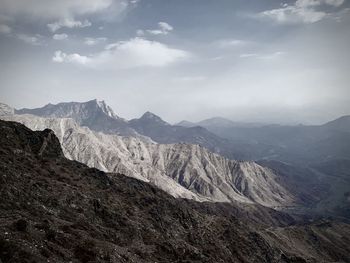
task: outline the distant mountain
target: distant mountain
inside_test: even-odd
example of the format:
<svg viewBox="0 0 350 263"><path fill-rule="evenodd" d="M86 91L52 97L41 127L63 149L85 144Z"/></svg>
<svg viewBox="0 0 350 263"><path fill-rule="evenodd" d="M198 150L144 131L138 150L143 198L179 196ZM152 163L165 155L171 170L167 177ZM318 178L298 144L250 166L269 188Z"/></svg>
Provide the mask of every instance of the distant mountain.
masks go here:
<svg viewBox="0 0 350 263"><path fill-rule="evenodd" d="M158 116L152 113L148 112L138 119L129 120L129 125L139 133L150 138L156 142L164 144L173 143L182 143L197 144L206 148L215 153L217 153L232 159L241 159L240 157L231 146L229 141L218 136L210 132L206 129L198 126L194 127L186 127L175 125L171 125L163 120Z"/></svg>
<svg viewBox="0 0 350 263"><path fill-rule="evenodd" d="M219 128L242 127L259 127L264 125L260 123L233 122L235 121L220 117L214 117L212 118L207 119L197 122L191 122L184 120L178 123L177 125L185 127L191 127L200 126L208 129L209 128Z"/></svg>
<svg viewBox="0 0 350 263"><path fill-rule="evenodd" d="M51 130L34 132L18 123L0 121L0 215L0 262L146 262L257 262L261 263L280 262L290 263L305 262L349 262L350 258L349 238L350 228L348 224L330 220L316 221L312 223L296 222L289 215L256 205L200 203L187 200L175 199L164 192L144 182L118 174L108 174L75 161L68 160L63 157L58 140Z"/></svg>
<svg viewBox="0 0 350 263"><path fill-rule="evenodd" d="M322 126L330 129L339 131L344 132L350 132L350 115L346 115L348 116L343 116L337 119L327 123Z"/></svg>
<svg viewBox="0 0 350 263"><path fill-rule="evenodd" d="M31 115L8 115L0 118L22 123L34 130L51 129L55 132L61 143L65 156L70 159L79 161L107 172L113 172L122 173L153 184L174 196L202 201L229 202L256 203L271 207L296 205L299 199L277 183L279 177L269 169L263 167L253 162L237 162L212 153L204 148L197 145L181 144L157 144L132 137L122 137L114 135L108 135L94 132L85 127L80 127L74 120L65 118L44 118ZM160 121L152 117L155 121Z"/></svg>
<svg viewBox="0 0 350 263"><path fill-rule="evenodd" d="M86 102L76 102L60 103L55 105L49 104L41 108L31 109L25 109L15 110L15 114L30 114L43 117L60 118L73 118L80 126L86 126L95 131L101 131L107 133L113 133L125 136L137 136L137 134L134 130L130 128L127 121L117 116L109 106L103 101L97 101L97 99Z"/></svg>
<svg viewBox="0 0 350 263"><path fill-rule="evenodd" d="M189 127L193 127L197 126L196 123L187 121L185 120L184 120L180 122L175 124L176 126Z"/></svg>
<svg viewBox="0 0 350 263"><path fill-rule="evenodd" d="M230 142L230 147L236 150L236 155L241 156L245 159L257 160L261 159L276 160L302 164L324 161L342 158L350 159L350 127L349 122L350 118L345 116L324 125L314 126L299 125L295 126L274 125L256 126L237 126L223 125L223 123L212 121L203 126L211 132L222 138L227 138Z"/></svg>

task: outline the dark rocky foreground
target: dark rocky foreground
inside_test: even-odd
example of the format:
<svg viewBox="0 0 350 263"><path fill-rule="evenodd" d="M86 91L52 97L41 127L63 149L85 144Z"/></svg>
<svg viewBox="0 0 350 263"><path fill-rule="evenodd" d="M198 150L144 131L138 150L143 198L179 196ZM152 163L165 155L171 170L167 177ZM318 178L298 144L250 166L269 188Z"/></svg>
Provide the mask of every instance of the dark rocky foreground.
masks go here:
<svg viewBox="0 0 350 263"><path fill-rule="evenodd" d="M146 183L117 174L107 174L79 163L64 158L58 140L51 130L34 132L17 123L0 121L0 262L173 262L344 262L350 262L350 226L344 223L326 220L309 223L298 223L290 216L257 206L197 203L192 201L176 199Z"/></svg>

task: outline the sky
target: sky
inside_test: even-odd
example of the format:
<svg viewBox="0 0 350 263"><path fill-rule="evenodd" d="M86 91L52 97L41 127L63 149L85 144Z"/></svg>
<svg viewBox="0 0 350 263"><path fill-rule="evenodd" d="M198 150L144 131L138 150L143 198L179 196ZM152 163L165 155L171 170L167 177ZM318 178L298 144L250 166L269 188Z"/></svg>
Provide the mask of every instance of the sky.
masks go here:
<svg viewBox="0 0 350 263"><path fill-rule="evenodd" d="M347 0L305 0L289 1L267 0L0 0L0 101L17 108L40 107L47 104L72 101L105 100L119 116L128 119L139 117L146 111L150 111L173 123L183 120L196 121L216 116L224 117L236 121L293 124L297 123L312 124L322 123L350 113L350 5Z"/></svg>

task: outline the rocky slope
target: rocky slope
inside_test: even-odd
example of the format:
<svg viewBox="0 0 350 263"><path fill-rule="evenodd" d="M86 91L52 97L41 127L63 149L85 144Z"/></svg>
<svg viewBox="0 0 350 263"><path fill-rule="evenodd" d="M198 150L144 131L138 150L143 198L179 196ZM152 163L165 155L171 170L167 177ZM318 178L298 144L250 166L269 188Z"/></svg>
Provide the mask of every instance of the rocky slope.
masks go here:
<svg viewBox="0 0 350 263"><path fill-rule="evenodd" d="M164 192L144 182L116 174L108 174L64 158L58 140L50 130L34 132L18 123L0 121L0 231L0 260L5 263L12 262L186 262L349 262L350 258L349 238L350 228L347 224L327 221L303 225L296 224L288 226L281 222L277 227L272 221L267 225L252 222L249 210L229 205L211 204L175 199ZM241 222L243 214L249 214L245 221ZM286 218L281 214L277 215L275 211L276 217Z"/></svg>
<svg viewBox="0 0 350 263"><path fill-rule="evenodd" d="M52 129L57 135L61 143L66 157L70 159L79 161L104 171L122 173L151 183L164 190L174 196L202 201L209 201L228 202L237 201L247 203L258 203L268 207L289 206L299 200L277 182L277 175L269 169L252 162L241 162L230 160L213 153L198 145L178 144L158 144L131 137L124 137L94 132L85 127L80 127L73 119L47 118L42 118L31 115L8 115L1 117L2 119L16 121L24 124L33 130Z"/></svg>

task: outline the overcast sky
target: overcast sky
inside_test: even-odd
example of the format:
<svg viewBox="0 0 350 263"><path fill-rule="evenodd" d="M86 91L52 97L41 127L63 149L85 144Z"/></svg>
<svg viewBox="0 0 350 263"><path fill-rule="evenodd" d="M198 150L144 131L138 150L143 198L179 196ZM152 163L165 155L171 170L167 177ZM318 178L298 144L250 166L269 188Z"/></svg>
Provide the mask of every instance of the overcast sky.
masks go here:
<svg viewBox="0 0 350 263"><path fill-rule="evenodd" d="M226 117L236 121L251 121L289 123L319 123L350 113L350 9L347 0L303 0L282 2L275 0L0 0L0 101L15 107L38 107L46 104L67 101L85 101L96 98L107 102L119 116L129 119L138 117L149 109L171 123L185 119L195 121L215 116Z"/></svg>

